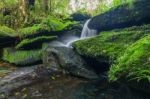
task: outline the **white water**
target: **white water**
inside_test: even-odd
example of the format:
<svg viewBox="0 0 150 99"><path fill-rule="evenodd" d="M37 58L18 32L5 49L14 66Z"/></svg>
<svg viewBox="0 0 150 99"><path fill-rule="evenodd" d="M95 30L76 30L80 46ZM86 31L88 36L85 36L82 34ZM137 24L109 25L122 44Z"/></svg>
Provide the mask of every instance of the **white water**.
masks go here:
<svg viewBox="0 0 150 99"><path fill-rule="evenodd" d="M80 39L81 37L81 39L86 38L87 38L91 37L96 36L97 32L97 31L89 28L88 25L91 20L90 18L89 21L88 19L84 25L81 35Z"/></svg>
<svg viewBox="0 0 150 99"><path fill-rule="evenodd" d="M52 46L60 46L71 47L73 46L71 46L73 42L78 41L78 40L88 38L96 36L97 32L98 31L89 28L88 25L91 19L90 19L86 21L83 27L82 32L80 37L74 36L66 36L64 37L62 42L58 41L54 41L49 44Z"/></svg>

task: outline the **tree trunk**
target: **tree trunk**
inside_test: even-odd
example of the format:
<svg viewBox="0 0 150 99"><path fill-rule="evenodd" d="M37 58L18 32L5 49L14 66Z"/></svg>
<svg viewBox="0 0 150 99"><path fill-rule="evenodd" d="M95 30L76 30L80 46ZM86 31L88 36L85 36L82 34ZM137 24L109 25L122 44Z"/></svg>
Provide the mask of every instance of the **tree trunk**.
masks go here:
<svg viewBox="0 0 150 99"><path fill-rule="evenodd" d="M28 18L29 12L28 14L29 4L29 0L20 0L20 6L19 4L20 14L20 19L22 22L23 20L25 24L26 23Z"/></svg>
<svg viewBox="0 0 150 99"><path fill-rule="evenodd" d="M48 7L49 9L48 5L48 1L50 0L42 0L41 4L42 2L42 8L45 13L49 10Z"/></svg>

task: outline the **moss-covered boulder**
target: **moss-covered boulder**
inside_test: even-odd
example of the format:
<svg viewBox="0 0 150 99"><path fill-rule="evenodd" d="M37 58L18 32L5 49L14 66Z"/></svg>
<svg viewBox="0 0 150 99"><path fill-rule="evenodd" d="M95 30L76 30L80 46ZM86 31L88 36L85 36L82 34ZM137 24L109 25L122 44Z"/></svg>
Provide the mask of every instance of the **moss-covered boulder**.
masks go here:
<svg viewBox="0 0 150 99"><path fill-rule="evenodd" d="M77 21L83 21L88 19L92 17L91 16L81 12L75 12L77 13L73 13L70 17L70 20Z"/></svg>
<svg viewBox="0 0 150 99"><path fill-rule="evenodd" d="M94 62L102 63L106 63L110 64L114 62L119 56L123 54L126 49L132 44L136 42L138 40L150 34L150 25L144 25L142 26L136 26L128 28L116 30L110 31L102 32L96 37L91 38L78 41L73 44L74 47L77 52L81 55L87 58L91 58L92 59L88 60L91 64L91 60L94 60ZM100 67L104 65L105 64L99 64ZM102 69L101 67L100 69Z"/></svg>
<svg viewBox="0 0 150 99"><path fill-rule="evenodd" d="M11 46L9 45L14 44L17 36L17 33L15 32L16 31L6 26L0 26L0 48L6 47L7 46Z"/></svg>
<svg viewBox="0 0 150 99"><path fill-rule="evenodd" d="M52 18L54 17L50 17L44 20L39 24L36 24L30 27L26 27L19 30L20 39L21 38L32 38L38 36L44 36L53 35L57 35L57 32L61 31L65 29L71 25L76 24L75 22L69 21L64 21L60 19Z"/></svg>
<svg viewBox="0 0 150 99"><path fill-rule="evenodd" d="M38 37L30 39L26 39L22 40L19 44L17 44L15 48L18 49L28 49L26 50L31 49L35 49L42 48L42 44L46 42L49 42L56 39L58 37L56 36L42 36Z"/></svg>
<svg viewBox="0 0 150 99"><path fill-rule="evenodd" d="M4 48L3 50L3 54L2 59L7 62L17 65L22 66L30 65L34 64L39 63L41 62L41 58L42 54L41 55L41 50L17 50L13 48Z"/></svg>
<svg viewBox="0 0 150 99"><path fill-rule="evenodd" d="M147 36L139 40L135 43L128 47L124 54L118 58L116 63L112 66L109 72L109 79L113 81L115 81L119 79L123 79L130 83L132 82L132 85L135 87L140 88L146 91L148 91L150 87L150 35ZM133 81L138 83L134 83L133 85ZM139 84L142 83L144 84Z"/></svg>
<svg viewBox="0 0 150 99"><path fill-rule="evenodd" d="M150 1L148 0L127 0L131 2L127 3L129 2L122 4L124 5L120 5L116 7L116 6L111 9L108 11L104 13L94 17L89 23L89 28L96 29L100 31L113 29L116 28L122 28L131 26L135 25L139 25L145 23L150 23L150 9L149 4L150 6ZM120 2L124 2L122 1L117 1Z"/></svg>

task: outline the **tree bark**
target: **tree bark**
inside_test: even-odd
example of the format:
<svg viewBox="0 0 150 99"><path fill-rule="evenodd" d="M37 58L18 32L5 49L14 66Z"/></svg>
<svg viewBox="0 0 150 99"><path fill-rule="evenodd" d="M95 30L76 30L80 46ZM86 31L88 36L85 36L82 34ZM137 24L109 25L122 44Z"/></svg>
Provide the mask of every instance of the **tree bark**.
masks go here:
<svg viewBox="0 0 150 99"><path fill-rule="evenodd" d="M42 9L43 9L45 13L49 10L48 7L49 9L48 5L48 1L50 0L42 0L41 4L42 2Z"/></svg>
<svg viewBox="0 0 150 99"><path fill-rule="evenodd" d="M28 14L29 4L29 0L20 0L19 4L20 2L19 6L20 12L20 15L21 21L27 22L28 17L29 13Z"/></svg>

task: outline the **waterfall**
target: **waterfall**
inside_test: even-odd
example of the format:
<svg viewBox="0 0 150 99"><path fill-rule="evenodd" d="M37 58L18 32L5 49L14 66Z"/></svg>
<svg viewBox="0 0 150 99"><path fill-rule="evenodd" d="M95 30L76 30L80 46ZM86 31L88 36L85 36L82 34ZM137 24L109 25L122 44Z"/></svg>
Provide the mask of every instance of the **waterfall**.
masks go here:
<svg viewBox="0 0 150 99"><path fill-rule="evenodd" d="M91 19L90 19L86 21L83 27L82 32L80 37L74 36L65 36L67 35L63 36L62 37L63 40L61 41L54 41L49 44L53 46L58 46L72 47L71 44L72 46L72 43L81 39L83 39L91 37L96 36L97 32L97 30L90 29L88 26L89 23Z"/></svg>
<svg viewBox="0 0 150 99"><path fill-rule="evenodd" d="M84 25L81 35L81 39L85 38L90 37L96 36L97 32L97 31L89 28L88 25L91 20L90 18L89 21L88 19Z"/></svg>
<svg viewBox="0 0 150 99"><path fill-rule="evenodd" d="M78 40L87 38L96 36L97 32L97 30L90 29L88 26L88 25L91 20L92 19L88 19L85 23L83 27L82 32L80 38L76 37L71 38L73 37L71 37L69 38L67 43L66 46L66 47L70 47L72 43Z"/></svg>

